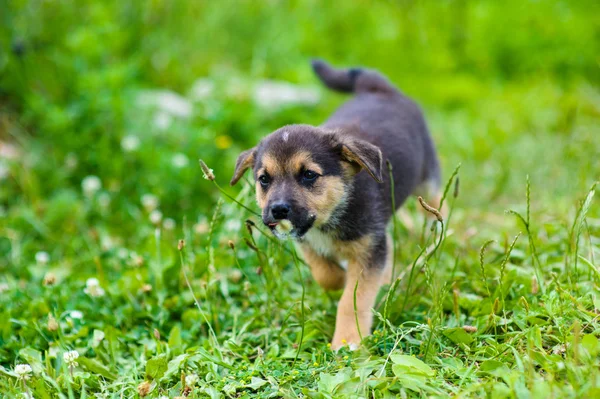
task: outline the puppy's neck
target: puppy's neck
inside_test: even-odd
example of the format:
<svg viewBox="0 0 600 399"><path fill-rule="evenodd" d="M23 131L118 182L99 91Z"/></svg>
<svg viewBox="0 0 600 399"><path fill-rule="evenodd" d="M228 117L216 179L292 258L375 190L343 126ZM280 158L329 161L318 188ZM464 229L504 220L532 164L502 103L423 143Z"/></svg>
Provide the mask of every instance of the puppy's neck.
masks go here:
<svg viewBox="0 0 600 399"><path fill-rule="evenodd" d="M340 201L331 214L327 221L320 225L314 227L322 233L330 235L334 238L337 238L337 232L343 222L343 218L347 210L350 203L350 200L353 194L353 182L351 181L346 184L344 192Z"/></svg>

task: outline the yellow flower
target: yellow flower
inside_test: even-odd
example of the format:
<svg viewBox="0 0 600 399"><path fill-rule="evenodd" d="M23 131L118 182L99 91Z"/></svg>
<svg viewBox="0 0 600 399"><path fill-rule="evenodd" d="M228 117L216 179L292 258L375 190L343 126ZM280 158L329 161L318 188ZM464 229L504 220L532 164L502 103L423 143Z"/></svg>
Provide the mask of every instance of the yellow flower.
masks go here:
<svg viewBox="0 0 600 399"><path fill-rule="evenodd" d="M313 365L314 367L318 367L319 366L318 362L314 362Z"/></svg>
<svg viewBox="0 0 600 399"><path fill-rule="evenodd" d="M221 149L225 149L230 148L233 142L231 137L227 135L220 135L215 138L215 144L217 148Z"/></svg>
<svg viewBox="0 0 600 399"><path fill-rule="evenodd" d="M327 343L327 348L331 348L331 343Z"/></svg>
<svg viewBox="0 0 600 399"><path fill-rule="evenodd" d="M342 344L345 344L343 345L347 344L347 340L346 339L343 339L341 340Z"/></svg>

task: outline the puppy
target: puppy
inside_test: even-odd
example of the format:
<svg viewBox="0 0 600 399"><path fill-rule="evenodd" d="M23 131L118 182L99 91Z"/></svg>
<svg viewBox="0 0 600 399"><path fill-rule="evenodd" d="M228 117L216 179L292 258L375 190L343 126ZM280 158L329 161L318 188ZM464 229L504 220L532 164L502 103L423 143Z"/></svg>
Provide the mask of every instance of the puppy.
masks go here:
<svg viewBox="0 0 600 399"><path fill-rule="evenodd" d="M336 69L319 59L312 64L315 73L328 88L354 94L353 98L344 104L321 126L299 125L284 126L266 137L255 147L240 153L230 185L236 184L247 169L252 168L256 186L256 196L264 224L278 237L290 237L296 240L318 284L328 290L344 290L338 305L332 348L337 349L344 345L356 348L360 343L361 337L369 334L372 326L372 311L378 291L391 277L391 238L385 229L393 213L390 176L385 160L392 164L395 207L399 208L410 194L419 194L431 199L438 195L440 186L440 169L434 145L419 107L376 71L361 69Z"/></svg>

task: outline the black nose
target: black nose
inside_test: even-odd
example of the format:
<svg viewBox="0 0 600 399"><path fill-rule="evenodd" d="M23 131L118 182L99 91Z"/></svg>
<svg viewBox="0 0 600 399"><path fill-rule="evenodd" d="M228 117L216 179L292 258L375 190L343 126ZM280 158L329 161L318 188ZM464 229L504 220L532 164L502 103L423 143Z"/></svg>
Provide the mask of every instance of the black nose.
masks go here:
<svg viewBox="0 0 600 399"><path fill-rule="evenodd" d="M286 203L276 203L271 206L271 212L274 218L278 220L281 220L287 218L290 211L290 205Z"/></svg>

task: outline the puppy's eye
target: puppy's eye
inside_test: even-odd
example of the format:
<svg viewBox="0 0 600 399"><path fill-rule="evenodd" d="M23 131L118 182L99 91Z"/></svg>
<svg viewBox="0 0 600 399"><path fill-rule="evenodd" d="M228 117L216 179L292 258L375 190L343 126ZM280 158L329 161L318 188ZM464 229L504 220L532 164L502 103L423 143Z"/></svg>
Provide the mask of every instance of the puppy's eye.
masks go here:
<svg viewBox="0 0 600 399"><path fill-rule="evenodd" d="M315 172L311 170L305 170L303 174L303 180L307 182L311 182L315 180L318 176L319 175Z"/></svg>
<svg viewBox="0 0 600 399"><path fill-rule="evenodd" d="M261 175L259 178L259 180L260 184L264 187L268 186L270 182L270 180L269 176L265 175Z"/></svg>

